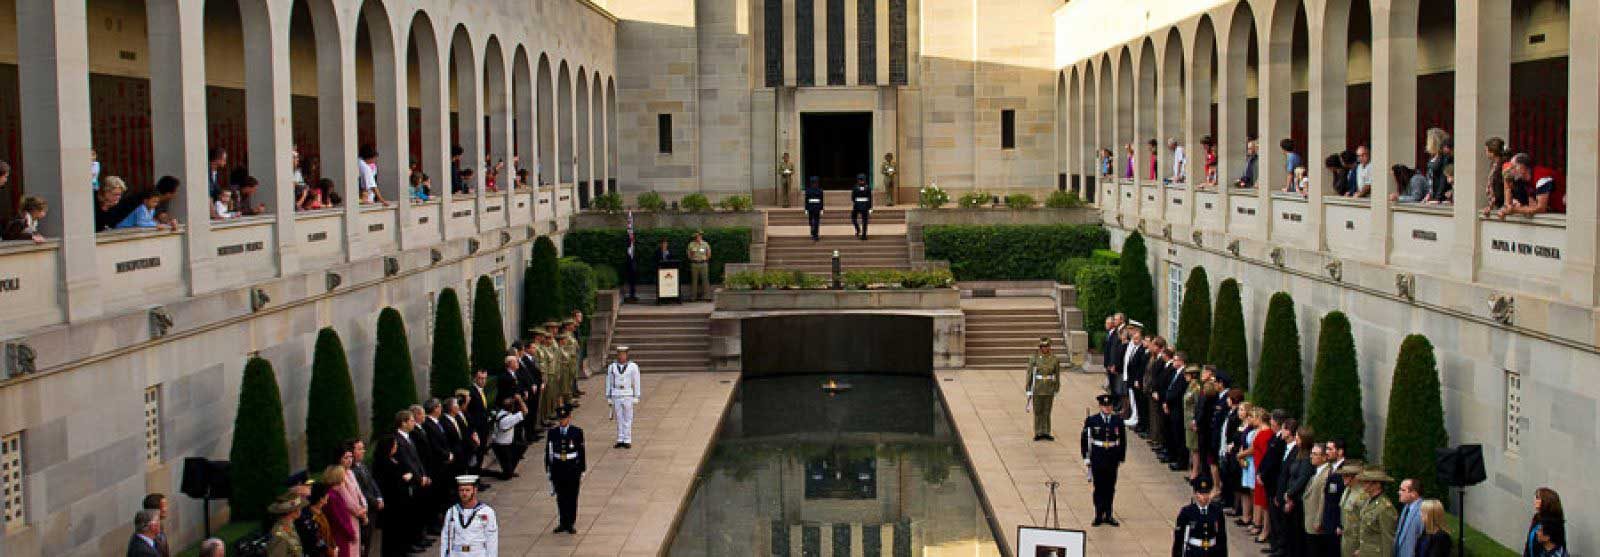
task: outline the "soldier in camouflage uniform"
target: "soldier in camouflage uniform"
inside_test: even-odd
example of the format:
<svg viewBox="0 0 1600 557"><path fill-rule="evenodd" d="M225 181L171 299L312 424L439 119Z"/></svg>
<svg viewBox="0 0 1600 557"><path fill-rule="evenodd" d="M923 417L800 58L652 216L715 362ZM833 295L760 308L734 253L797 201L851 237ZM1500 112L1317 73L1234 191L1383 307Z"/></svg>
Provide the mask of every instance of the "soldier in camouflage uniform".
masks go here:
<svg viewBox="0 0 1600 557"><path fill-rule="evenodd" d="M1355 527L1358 523L1360 510L1369 497L1357 478L1363 470L1363 463L1352 458L1336 471L1345 480L1345 489L1339 503L1341 521L1339 531L1335 532L1340 538L1340 555L1344 557L1353 557L1359 548L1360 542L1359 530Z"/></svg>
<svg viewBox="0 0 1600 557"><path fill-rule="evenodd" d="M1055 440L1051 433L1051 413L1053 406L1053 400L1059 389L1060 361L1051 351L1050 341L1049 337L1041 337L1037 352L1030 356L1027 371L1028 375L1025 380L1027 387L1027 396L1031 397L1034 416L1035 441L1044 440Z"/></svg>
<svg viewBox="0 0 1600 557"><path fill-rule="evenodd" d="M568 403L574 407L579 406L579 395L577 384L579 362L579 349L575 334L576 324L571 318L562 322L560 328L559 344L563 355L564 387L568 397Z"/></svg>
<svg viewBox="0 0 1600 557"><path fill-rule="evenodd" d="M1367 467L1357 478L1368 496L1360 508L1358 522L1353 527L1359 534L1358 554L1362 557L1393 557L1398 515L1392 503L1383 493L1386 484L1395 481L1380 468ZM1353 529L1347 524L1345 528L1347 535Z"/></svg>
<svg viewBox="0 0 1600 557"><path fill-rule="evenodd" d="M547 410L546 419L552 419L563 399L562 386L559 380L560 376L559 370L561 361L560 349L556 344L553 332L557 325L554 321L543 323L544 330L541 337L541 345L539 349L539 356L540 366L544 373L546 383L545 398L545 403Z"/></svg>

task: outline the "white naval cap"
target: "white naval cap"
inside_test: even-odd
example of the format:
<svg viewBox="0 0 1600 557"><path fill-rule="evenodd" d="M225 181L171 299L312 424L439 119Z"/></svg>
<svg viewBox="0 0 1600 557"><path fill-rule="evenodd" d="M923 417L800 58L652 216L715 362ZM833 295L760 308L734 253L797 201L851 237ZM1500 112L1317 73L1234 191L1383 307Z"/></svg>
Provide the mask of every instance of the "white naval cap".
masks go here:
<svg viewBox="0 0 1600 557"><path fill-rule="evenodd" d="M458 485L469 485L476 486L479 479L479 475L461 475L456 477L456 481Z"/></svg>
<svg viewBox="0 0 1600 557"><path fill-rule="evenodd" d="M627 346L617 346L616 351L620 353L623 352L629 352L630 348Z"/></svg>

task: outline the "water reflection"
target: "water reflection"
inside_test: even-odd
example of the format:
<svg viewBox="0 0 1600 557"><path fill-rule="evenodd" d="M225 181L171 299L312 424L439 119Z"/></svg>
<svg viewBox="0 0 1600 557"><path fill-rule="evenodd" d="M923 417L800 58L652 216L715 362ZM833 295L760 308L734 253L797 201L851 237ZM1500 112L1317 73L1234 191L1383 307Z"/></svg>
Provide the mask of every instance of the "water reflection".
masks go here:
<svg viewBox="0 0 1600 557"><path fill-rule="evenodd" d="M806 375L746 379L740 385L668 551L675 556L882 556L999 555L989 521L978 499L969 470L952 433L950 421L928 377L855 375L839 376ZM848 391L826 391L822 385L831 378L851 386Z"/></svg>

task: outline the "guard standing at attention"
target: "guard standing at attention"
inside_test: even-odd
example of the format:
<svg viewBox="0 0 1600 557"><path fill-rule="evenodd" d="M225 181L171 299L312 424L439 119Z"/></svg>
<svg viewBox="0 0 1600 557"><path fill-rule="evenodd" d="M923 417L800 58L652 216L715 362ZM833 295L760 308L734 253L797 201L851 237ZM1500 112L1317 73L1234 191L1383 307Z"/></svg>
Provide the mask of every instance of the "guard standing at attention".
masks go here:
<svg viewBox="0 0 1600 557"><path fill-rule="evenodd" d="M795 168L790 159L790 153L784 152L777 167L777 171L780 177L782 189L781 193L782 199L782 206L787 209L790 205L790 182L792 177L795 172Z"/></svg>
<svg viewBox="0 0 1600 557"><path fill-rule="evenodd" d="M557 501L559 521L553 533L576 533L574 526L581 480L586 471L586 457L583 430L577 426L571 424L571 410L562 407L557 413L559 423L547 431L546 470Z"/></svg>
<svg viewBox="0 0 1600 557"><path fill-rule="evenodd" d="M1101 411L1086 418L1083 429L1080 446L1085 465L1093 483L1093 500L1096 513L1093 525L1108 524L1112 526L1121 526L1112 514L1118 468L1125 459L1126 451L1126 427L1121 416L1114 413L1115 396L1099 395L1096 399Z"/></svg>
<svg viewBox="0 0 1600 557"><path fill-rule="evenodd" d="M1029 357L1027 376L1025 380L1034 415L1035 441L1044 440L1054 440L1051 430L1051 413L1053 406L1053 400L1059 389L1060 360L1051 352L1050 337L1041 337L1037 352Z"/></svg>
<svg viewBox="0 0 1600 557"><path fill-rule="evenodd" d="M460 501L447 510L443 529L440 535L441 557L498 557L498 524L495 510L477 499L477 482L480 477L473 475L456 476L457 490Z"/></svg>
<svg viewBox="0 0 1600 557"><path fill-rule="evenodd" d="M617 351L617 360L607 365L606 385L605 396L617 423L617 441L614 448L631 448L631 435L635 406L639 401L642 392L639 366L630 360L628 346L618 346Z"/></svg>
<svg viewBox="0 0 1600 557"><path fill-rule="evenodd" d="M711 246L704 240L702 231L697 230L687 249L690 264L691 284L691 300L700 301L709 301L711 297L711 288L709 280L709 264L711 257Z"/></svg>
<svg viewBox="0 0 1600 557"><path fill-rule="evenodd" d="M1203 474L1191 483L1194 489L1193 502L1183 507L1176 518L1172 551L1172 557L1227 557L1227 549L1225 517L1222 506L1214 502L1212 494L1213 484L1209 476Z"/></svg>
<svg viewBox="0 0 1600 557"><path fill-rule="evenodd" d="M871 187L867 183L866 174L858 174L851 193L853 205L851 216L851 220L857 236L862 240L866 240L868 236L868 223L873 204Z"/></svg>
<svg viewBox="0 0 1600 557"><path fill-rule="evenodd" d="M819 232L820 222L824 207L824 195L818 176L811 176L804 190L805 209L807 213L811 236L814 242L820 240Z"/></svg>
<svg viewBox="0 0 1600 557"><path fill-rule="evenodd" d="M575 332L576 322L570 318L560 322L558 345L562 354L563 362L562 372L563 376L563 387L568 397L567 406L572 407L581 406L580 399L582 394L577 387L577 379L579 366L578 347Z"/></svg>

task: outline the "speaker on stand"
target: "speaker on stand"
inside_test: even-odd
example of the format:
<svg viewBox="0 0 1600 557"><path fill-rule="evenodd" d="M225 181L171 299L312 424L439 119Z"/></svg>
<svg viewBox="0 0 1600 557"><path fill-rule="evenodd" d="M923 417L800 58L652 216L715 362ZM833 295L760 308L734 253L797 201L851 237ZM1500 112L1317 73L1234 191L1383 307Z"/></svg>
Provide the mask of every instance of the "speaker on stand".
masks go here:
<svg viewBox="0 0 1600 557"><path fill-rule="evenodd" d="M1484 482L1486 475L1481 444L1465 444L1452 448L1441 448L1436 450L1436 470L1438 478L1446 485L1457 489L1459 507L1458 518L1458 556L1464 556L1465 540L1465 517L1467 508L1465 502L1465 488Z"/></svg>
<svg viewBox="0 0 1600 557"><path fill-rule="evenodd" d="M180 491L186 495L203 501L203 517L205 537L211 537L209 503L212 498L226 498L231 496L231 485L229 478L228 461L214 461L201 457L189 457L184 460L182 477L180 483Z"/></svg>

